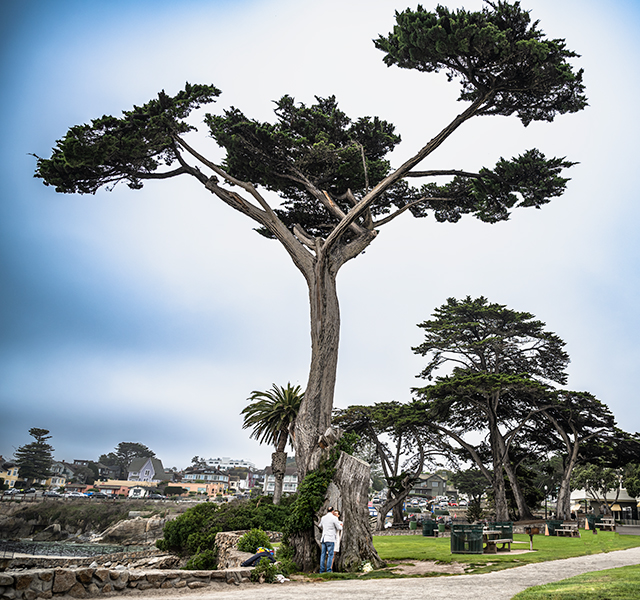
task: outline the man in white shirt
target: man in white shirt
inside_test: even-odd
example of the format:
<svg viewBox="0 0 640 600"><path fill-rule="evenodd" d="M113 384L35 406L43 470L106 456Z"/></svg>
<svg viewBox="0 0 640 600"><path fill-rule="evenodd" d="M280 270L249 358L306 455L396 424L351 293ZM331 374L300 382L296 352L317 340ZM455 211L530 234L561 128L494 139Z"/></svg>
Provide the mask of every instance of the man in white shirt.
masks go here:
<svg viewBox="0 0 640 600"><path fill-rule="evenodd" d="M322 531L321 546L320 569L320 573L327 572L332 572L333 557L335 544L337 537L337 533L343 529L342 523L338 519L333 513L332 507L329 507L327 512L320 521L320 527Z"/></svg>

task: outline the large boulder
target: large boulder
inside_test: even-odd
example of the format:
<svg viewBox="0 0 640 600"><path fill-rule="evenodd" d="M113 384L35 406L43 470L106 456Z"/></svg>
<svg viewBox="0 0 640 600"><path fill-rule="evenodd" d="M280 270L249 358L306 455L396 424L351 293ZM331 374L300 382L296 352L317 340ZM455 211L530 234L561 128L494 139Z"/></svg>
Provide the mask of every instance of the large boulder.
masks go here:
<svg viewBox="0 0 640 600"><path fill-rule="evenodd" d="M42 531L35 535L33 538L34 541L58 541L63 540L69 537L69 533L61 528L61 527L57 522L45 528L43 531Z"/></svg>
<svg viewBox="0 0 640 600"><path fill-rule="evenodd" d="M104 543L115 543L125 545L137 545L154 543L158 539L162 537L164 525L167 519L156 517L146 518L136 517L136 518L121 521L110 527L101 535L97 541Z"/></svg>

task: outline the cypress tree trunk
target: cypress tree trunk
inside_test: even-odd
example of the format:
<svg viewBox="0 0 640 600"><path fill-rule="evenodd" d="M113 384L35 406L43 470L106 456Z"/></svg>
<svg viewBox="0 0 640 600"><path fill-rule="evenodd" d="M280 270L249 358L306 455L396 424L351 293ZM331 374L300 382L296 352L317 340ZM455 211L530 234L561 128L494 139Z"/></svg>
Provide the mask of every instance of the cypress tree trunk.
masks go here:
<svg viewBox="0 0 640 600"><path fill-rule="evenodd" d="M489 417L490 437L490 441L493 463L493 487L496 517L496 521L508 521L508 507L506 495L502 454L502 448L499 439L499 433L497 430L497 425L495 415L490 413Z"/></svg>
<svg viewBox="0 0 640 600"><path fill-rule="evenodd" d="M313 276L308 282L310 306L311 361L308 382L296 421L295 436L296 462L299 476L305 475L319 466L322 448L318 445L319 439L331 425L332 410L337 368L340 326L340 316L335 277L325 260L319 259L316 263Z"/></svg>
<svg viewBox="0 0 640 600"><path fill-rule="evenodd" d="M567 458L564 466L563 473L559 489L557 501L557 519L569 520L571 516L571 510L570 495L571 491L570 482L571 475L577 461L579 445L577 438L571 449L571 454Z"/></svg>
<svg viewBox="0 0 640 600"><path fill-rule="evenodd" d="M504 449L504 467L510 482L511 488L515 498L520 520L528 519L532 519L533 516L526 502L525 498L518 480L516 472L511 463L508 453ZM501 442L501 446L505 448L504 440L502 438Z"/></svg>
<svg viewBox="0 0 640 600"><path fill-rule="evenodd" d="M334 391L337 369L340 317L335 278L335 273L326 261L321 258L316 263L313 276L307 278L309 289L312 353L309 377L303 401L296 419L295 436L296 464L300 480L319 467L322 458L335 442L330 436L324 437L331 424ZM343 453L338 461L335 474L324 505L316 516L316 524L329 504L339 509L345 520L345 530L340 555L336 557L335 568L354 568L366 559L376 567L382 564L373 546L367 507L369 483L369 465L353 457ZM295 562L305 571L316 571L319 566L319 528L315 528L291 535L291 542L295 550Z"/></svg>
<svg viewBox="0 0 640 600"><path fill-rule="evenodd" d="M374 568L383 566L383 562L379 557L373 545L369 513L367 508L370 470L369 465L363 461L343 452L336 466L336 474L329 490L327 500L330 505L339 510L343 524L343 532L339 551L334 561L334 570L343 571L353 571L358 570L363 560L370 562Z"/></svg>

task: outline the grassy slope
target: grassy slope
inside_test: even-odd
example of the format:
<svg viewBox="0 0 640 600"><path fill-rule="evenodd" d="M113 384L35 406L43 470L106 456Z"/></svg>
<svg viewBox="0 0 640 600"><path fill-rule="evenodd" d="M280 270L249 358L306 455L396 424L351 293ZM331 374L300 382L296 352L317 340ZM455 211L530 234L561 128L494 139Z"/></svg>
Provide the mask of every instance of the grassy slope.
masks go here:
<svg viewBox="0 0 640 600"><path fill-rule="evenodd" d="M564 580L560 582L530 588L514 596L513 600L629 600L640 599L640 566L637 565L608 570L589 573Z"/></svg>
<svg viewBox="0 0 640 600"><path fill-rule="evenodd" d="M479 573L519 566L526 564L619 550L640 546L640 536L624 536L611 532L600 532L595 536L589 531L581 531L581 538L561 538L539 535L534 536L533 541L534 551L521 554L501 553L491 555L475 554L451 554L450 538L435 538L419 536L374 536L374 544L378 553L383 560L390 562L418 560L431 560L447 563L455 562L469 564L468 572ZM529 536L515 534L514 542L512 549L529 549Z"/></svg>

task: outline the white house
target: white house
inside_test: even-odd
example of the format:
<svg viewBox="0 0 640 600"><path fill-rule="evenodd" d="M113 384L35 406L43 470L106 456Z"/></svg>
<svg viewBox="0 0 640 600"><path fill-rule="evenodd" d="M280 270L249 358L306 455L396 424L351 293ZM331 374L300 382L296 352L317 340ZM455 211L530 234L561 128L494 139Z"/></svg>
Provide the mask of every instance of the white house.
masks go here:
<svg viewBox="0 0 640 600"><path fill-rule="evenodd" d="M286 467L285 476L283 482L283 494L292 494L297 491L298 483L297 467L295 465ZM265 468L265 479L264 494L273 495L275 488L275 477L270 466Z"/></svg>

